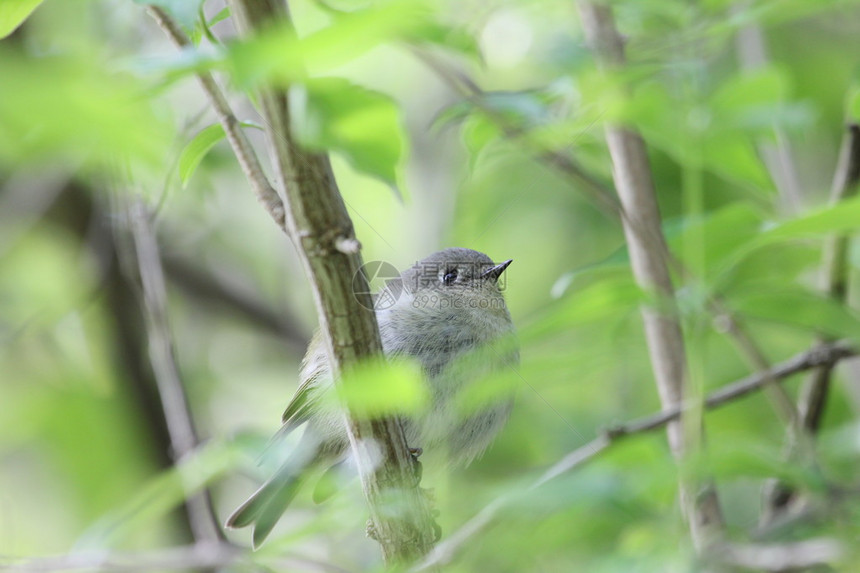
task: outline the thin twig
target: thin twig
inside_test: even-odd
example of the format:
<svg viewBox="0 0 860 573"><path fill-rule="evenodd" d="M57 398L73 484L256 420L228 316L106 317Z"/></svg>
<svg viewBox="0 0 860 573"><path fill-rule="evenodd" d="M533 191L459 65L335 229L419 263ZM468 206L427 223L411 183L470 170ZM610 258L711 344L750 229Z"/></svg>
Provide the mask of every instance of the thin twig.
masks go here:
<svg viewBox="0 0 860 573"><path fill-rule="evenodd" d="M657 430L680 418L685 408L677 404L663 411L608 428L591 441L574 450L548 469L527 488L515 494L508 494L495 499L433 550L426 560L412 571L422 571L434 566L442 566L452 561L467 541L491 525L499 512L510 504L559 476L581 467L624 438ZM783 381L791 375L824 365L832 365L843 359L856 356L858 351L846 341L821 345L797 355L762 372L755 373L736 381L708 394L703 403L705 409L713 410L760 390L773 380Z"/></svg>
<svg viewBox="0 0 860 573"><path fill-rule="evenodd" d="M724 325L726 331L754 370L758 372L766 373L770 366L764 353L752 338L737 318L720 307L712 311L725 320L718 321ZM803 431L798 412L791 398L784 388L778 384L776 380L771 380L769 384L765 384L765 393L773 404L776 410L790 430L795 439L802 439ZM719 314L722 310L723 314Z"/></svg>
<svg viewBox="0 0 860 573"><path fill-rule="evenodd" d="M128 212L142 287L142 293L145 311L150 358L155 376L170 437L173 457L177 461L193 451L199 445L183 384L181 380L168 321L166 287L157 244L150 222L150 215L142 199L131 196ZM216 542L223 538L207 492L187 497L186 501L191 529L195 539L200 542Z"/></svg>
<svg viewBox="0 0 860 573"><path fill-rule="evenodd" d="M262 204L281 230L286 231L284 204L276 190L271 186L249 141L242 130L241 125L211 73L201 70L196 76L213 108L242 169L258 200ZM158 6L150 5L148 11L172 42L180 49L184 49L192 45L191 41L174 20Z"/></svg>

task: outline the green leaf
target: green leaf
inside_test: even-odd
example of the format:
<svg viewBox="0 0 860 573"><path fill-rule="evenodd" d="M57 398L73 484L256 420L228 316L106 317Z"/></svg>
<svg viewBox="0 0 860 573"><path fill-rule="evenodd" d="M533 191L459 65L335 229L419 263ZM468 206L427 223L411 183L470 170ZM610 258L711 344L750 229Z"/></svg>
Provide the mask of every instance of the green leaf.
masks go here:
<svg viewBox="0 0 860 573"><path fill-rule="evenodd" d="M747 432L736 430L712 447L700 469L722 479L732 479L754 477L764 479L777 477L790 484L800 487L822 488L823 484L820 474L800 464L786 462L779 450L757 436Z"/></svg>
<svg viewBox="0 0 860 573"><path fill-rule="evenodd" d="M850 121L856 122L860 122L860 87L855 87L849 94L848 99L847 114Z"/></svg>
<svg viewBox="0 0 860 573"><path fill-rule="evenodd" d="M79 549L102 548L109 546L143 526L151 523L167 514L189 497L226 472L238 466L241 460L241 449L237 443L212 441L184 457L178 464L159 474L142 487L125 503L103 517L81 537L77 545Z"/></svg>
<svg viewBox="0 0 860 573"><path fill-rule="evenodd" d="M63 157L115 161L119 155L142 160L151 164L160 162L168 145L166 125L156 117L150 104L142 95L143 86L127 74L105 73L88 58L46 57L27 59L15 52L0 48L0 75L3 85L0 101L0 164L7 162L33 161Z"/></svg>
<svg viewBox="0 0 860 573"><path fill-rule="evenodd" d="M74 307L76 299L85 295L88 290L95 287L91 277L81 265L75 263L75 247L66 235L45 233L35 234L5 250L0 262L0 312L9 324L49 323L70 312Z"/></svg>
<svg viewBox="0 0 860 573"><path fill-rule="evenodd" d="M714 109L723 112L736 112L752 105L772 104L784 100L788 92L788 82L786 76L774 67L768 67L751 73L746 73L729 78L711 98L711 103Z"/></svg>
<svg viewBox="0 0 860 573"><path fill-rule="evenodd" d="M786 285L781 281L776 283L760 283L732 294L729 300L732 308L743 315L788 325L817 334L823 333L831 336L860 339L860 320L856 314L845 306L834 301L794 286Z"/></svg>
<svg viewBox="0 0 860 573"><path fill-rule="evenodd" d="M234 43L228 50L228 62L234 79L241 87L248 88L266 80L283 87L305 78L308 70L315 74L326 73L351 61L384 43L404 38L422 22L422 11L417 7L411 7L403 3L393 3L380 8L375 8L344 14L334 20L331 25L299 39L291 26L272 26L251 39Z"/></svg>
<svg viewBox="0 0 860 573"><path fill-rule="evenodd" d="M582 288L582 282L593 282L601 280L621 278L630 281L630 269L629 254L626 248L620 248L611 255L605 259L596 263L587 265L566 273L559 277L551 288L551 296L555 299L562 298L570 288Z"/></svg>
<svg viewBox="0 0 860 573"><path fill-rule="evenodd" d="M498 124L492 121L483 115L473 115L467 119L462 128L462 138L465 145L469 152L470 164L470 168L474 170L485 149L493 143L499 140L502 134L501 129Z"/></svg>
<svg viewBox="0 0 860 573"><path fill-rule="evenodd" d="M473 35L462 29L446 25L438 22L432 21L428 18L413 34L411 40L427 42L453 51L480 61L481 53L478 43Z"/></svg>
<svg viewBox="0 0 860 573"><path fill-rule="evenodd" d="M799 128L810 125L815 119L815 112L807 103L789 101L790 88L788 76L778 68L771 66L754 72L740 75L728 81L710 99L710 107L719 129L727 131L734 129L741 129L753 134L768 136L772 135L774 127Z"/></svg>
<svg viewBox="0 0 860 573"><path fill-rule="evenodd" d="M769 242L821 236L833 233L847 232L860 228L860 197L844 200L833 206L817 210L803 216L788 221L768 230L759 237L760 242Z"/></svg>
<svg viewBox="0 0 860 573"><path fill-rule="evenodd" d="M41 4L43 0L2 0L0 3L0 39L7 37L24 22L35 9Z"/></svg>
<svg viewBox="0 0 860 573"><path fill-rule="evenodd" d="M223 8L208 21L208 26L213 26L225 20L231 16L231 11L229 6Z"/></svg>
<svg viewBox="0 0 860 573"><path fill-rule="evenodd" d="M397 171L404 154L405 141L398 108L388 96L356 85L339 78L319 78L293 87L290 100L294 132L302 145L314 150L330 150L342 154L358 171L374 176L395 187L397 183Z"/></svg>
<svg viewBox="0 0 860 573"><path fill-rule="evenodd" d="M220 124L213 124L200 131L184 148L181 153L179 160L179 172L181 183L185 187L202 160L212 147L224 138L226 134Z"/></svg>
<svg viewBox="0 0 860 573"><path fill-rule="evenodd" d="M631 122L641 129L646 140L669 155L682 165L689 162L691 147L697 150L702 167L728 181L734 182L756 191L773 190L771 180L758 156L749 134L743 131L737 123L711 107L704 106L694 110L679 110L677 100L663 87L654 81L638 87L632 98L618 101L617 86L611 83L605 86L597 85L597 95L606 93L607 104L620 109L609 108L606 120L616 115L623 121ZM733 97L725 96L726 100L733 101Z"/></svg>
<svg viewBox="0 0 860 573"><path fill-rule="evenodd" d="M566 289L562 298L546 310L546 317L519 331L520 337L523 341L539 339L575 328L597 324L609 324L634 312L643 304L650 302L654 299L638 287L627 269L610 263L605 269L595 265L596 280L585 286L579 286L576 276L561 278L572 283L558 287ZM591 273L586 271L582 278Z"/></svg>
<svg viewBox="0 0 860 573"><path fill-rule="evenodd" d="M711 275L724 270L726 261L732 260L732 255L755 239L761 231L763 222L760 214L746 202L729 205L711 213L699 220L684 219L681 226L673 232L669 228L664 231L671 250L681 256L685 253L684 246L686 242L701 240L704 261L683 260L684 264L698 275L706 274ZM695 267L696 263L704 263L704 268Z"/></svg>
<svg viewBox="0 0 860 573"><path fill-rule="evenodd" d="M755 228L755 220L749 219L744 223L737 222L731 225L738 237L727 236L730 244L726 244L713 269L708 268L711 277L721 273L725 275L733 275L741 265L745 265L753 257L766 257L773 254L784 265L786 260L790 261L789 267L785 268L786 273L799 271L797 265L804 265L808 260L807 254L795 246L793 250L797 256L793 257L786 253L778 254L772 250L780 245L800 240L819 239L835 233L846 233L860 228L860 196L842 201L836 205L823 208L770 227L760 232L750 235ZM763 268L760 264L757 269L747 269L747 274L751 274L751 278L762 275Z"/></svg>
<svg viewBox="0 0 860 573"><path fill-rule="evenodd" d="M743 257L728 256L712 275L716 275L711 281L711 286L717 293L748 286L753 288L761 284L762 278L777 277L786 283L799 280L800 275L809 272L821 263L821 245L810 242L789 242L785 243L774 243L749 251L742 246L738 251Z"/></svg>
<svg viewBox="0 0 860 573"><path fill-rule="evenodd" d="M475 108L474 104L467 100L460 100L442 108L436 115L431 122L431 128L435 130L440 130L452 124L461 122L469 118L472 114Z"/></svg>
<svg viewBox="0 0 860 573"><path fill-rule="evenodd" d="M773 191L771 180L759 157L754 145L745 134L737 132L714 133L712 137L706 137L702 142L703 161L704 167L728 181L735 182L745 186L752 185L755 189ZM678 157L685 158L684 152L680 150ZM679 142L682 147L684 142Z"/></svg>
<svg viewBox="0 0 860 573"><path fill-rule="evenodd" d="M346 402L354 414L367 419L375 417L415 413L429 403L429 391L426 385L420 368L417 364L403 360L391 361L378 359L363 362L344 375L342 382L338 387L339 394Z"/></svg>
<svg viewBox="0 0 860 573"><path fill-rule="evenodd" d="M285 87L310 75L320 75L328 73L380 46L394 42L419 43L432 43L465 52L478 51L470 37L435 21L434 7L429 3L409 0L384 3L367 9L344 13L332 12L332 24L299 39L291 26L273 26L250 39L233 43L228 50L227 63L234 79L240 87L249 88L265 80Z"/></svg>

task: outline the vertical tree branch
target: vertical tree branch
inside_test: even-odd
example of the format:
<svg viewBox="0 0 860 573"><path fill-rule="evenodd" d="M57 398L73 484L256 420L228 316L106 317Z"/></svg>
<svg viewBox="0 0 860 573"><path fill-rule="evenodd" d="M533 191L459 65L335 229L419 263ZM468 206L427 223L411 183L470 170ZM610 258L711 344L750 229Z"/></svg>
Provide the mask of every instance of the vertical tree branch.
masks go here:
<svg viewBox="0 0 860 573"><path fill-rule="evenodd" d="M834 364L825 364L813 370L802 387L798 401L799 425L806 434L813 436L819 431L831 383ZM835 204L856 194L860 180L860 126L851 123L847 128L842 141L839 158L832 185L830 203ZM826 241L823 251L821 277L823 292L835 301L845 303L847 295L849 235L834 235ZM772 482L766 486L762 524L768 524L790 509L798 493L786 484L779 482ZM798 445L795 440L789 439L787 459L796 458Z"/></svg>
<svg viewBox="0 0 860 573"><path fill-rule="evenodd" d="M362 262L352 223L333 176L327 155L302 150L293 138L287 90L263 86L258 95L268 129L270 151L286 201L286 228L293 239L310 281L335 379L363 359L381 354L382 347L370 296L365 284L354 291L352 285L354 278L365 281L359 270ZM348 432L371 515L374 537L380 542L386 564L409 563L426 554L433 545L435 534L427 502L417 486L412 460L400 422L394 418L362 419L351 411L347 417ZM275 24L288 24L287 6L280 0L231 0L230 5L241 34L248 35Z"/></svg>
<svg viewBox="0 0 860 573"><path fill-rule="evenodd" d="M775 124L773 131L776 140L775 144L764 141L758 142L758 148L761 155L782 200L784 208L790 213L798 213L804 204L793 152L785 131ZM768 65L768 57L764 36L758 23L751 23L737 31L736 42L738 57L742 68L751 71L758 70ZM750 2L746 1L739 4L734 11L739 12L749 8Z"/></svg>
<svg viewBox="0 0 860 573"><path fill-rule="evenodd" d="M625 215L623 224L634 275L640 287L657 294L669 309L643 308L642 313L651 360L659 395L664 409L676 407L683 402L686 382L686 358L681 327L674 311L674 291L665 254L667 249L661 228L661 221L644 142L636 131L617 125L606 127L606 136L612 161L615 184ZM623 66L625 62L623 41L615 26L611 10L605 6L579 0L578 5L587 39L602 67L611 69ZM699 549L704 549L720 536L723 520L715 490L709 484L700 491L686 480L681 479L681 497L690 526L694 543ZM680 421L670 423L667 429L670 446L675 457L680 460L684 459L690 450L698 445L688 440Z"/></svg>
<svg viewBox="0 0 860 573"><path fill-rule="evenodd" d="M150 222L150 215L143 202L138 196L125 199L128 203L128 223L131 230L142 288L142 295L145 311L150 359L157 384L171 442L172 454L176 462L197 448L198 441L178 367L168 321L166 287L157 244ZM218 542L223 538L208 495L204 492L190 496L186 500L192 534L198 542Z"/></svg>
<svg viewBox="0 0 860 573"><path fill-rule="evenodd" d="M831 191L831 204L835 204L856 194L860 180L860 125L849 124L843 139ZM838 302L845 302L847 297L849 236L845 235L836 235L828 239L823 252L822 287L825 294ZM803 388L799 402L799 409L802 422L805 428L813 433L818 431L830 382L833 365L826 365L816 370Z"/></svg>
<svg viewBox="0 0 860 573"><path fill-rule="evenodd" d="M135 404L135 413L147 429L147 444L152 446L153 462L157 469L167 469L173 465L171 440L154 375L146 351L146 330L143 310L139 302L138 273L123 272L119 229L111 223L115 218L103 197L79 177L68 180L56 200L46 212L44 220L53 225L59 225L84 246L96 262L99 281L98 296L108 323L107 337L110 342L112 367L121 399ZM190 540L193 536L188 503L176 508L174 521L181 529L181 536ZM138 457L152 457L147 447L144 451L135 452Z"/></svg>

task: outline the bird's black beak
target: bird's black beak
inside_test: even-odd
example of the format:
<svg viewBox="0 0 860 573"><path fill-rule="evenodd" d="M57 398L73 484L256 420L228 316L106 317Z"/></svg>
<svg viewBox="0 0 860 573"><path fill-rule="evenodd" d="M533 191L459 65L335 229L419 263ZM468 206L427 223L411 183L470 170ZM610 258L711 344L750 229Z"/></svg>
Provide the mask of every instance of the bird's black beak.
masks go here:
<svg viewBox="0 0 860 573"><path fill-rule="evenodd" d="M505 270L512 262L512 260L508 260L486 270L481 276L482 279L491 279L496 282L498 279Z"/></svg>

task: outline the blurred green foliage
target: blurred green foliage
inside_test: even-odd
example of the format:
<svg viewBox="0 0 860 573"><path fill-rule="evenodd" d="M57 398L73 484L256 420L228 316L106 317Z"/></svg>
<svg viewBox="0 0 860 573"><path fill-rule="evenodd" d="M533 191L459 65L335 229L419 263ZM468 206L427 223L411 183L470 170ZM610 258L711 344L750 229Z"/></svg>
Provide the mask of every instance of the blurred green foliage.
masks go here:
<svg viewBox="0 0 860 573"><path fill-rule="evenodd" d="M194 49L174 51L138 1L52 0L1 4L0 92L0 556L39 556L81 549L151 549L189 542L180 506L187 492L209 484L218 516L227 516L271 468L256 462L296 386L300 349L316 322L310 291L292 248L255 201L192 74L201 69L215 72L265 163L265 141L253 100L242 95L266 81L290 88L296 137L315 150L332 152L334 170L368 260L385 260L402 269L437 248L464 245L513 262L504 289L522 344L517 401L509 425L485 457L451 476L426 452L424 486L435 488L442 529L447 535L500 494L523 490L542 470L607 426L660 409L637 308L662 303L635 286L620 225L590 202L581 185L544 160L548 151L572 157L599 180L610 184L612 169L601 134L605 122L623 122L639 130L647 143L670 249L683 268L674 268L693 379L705 393L750 373L751 367L715 321L707 302L716 298L737 316L768 359L776 363L808 348L819 335L860 339L860 315L817 290L822 245L833 232L852 233L860 224L859 200L825 206L845 120L857 120L860 8L855 1L618 0L612 3L631 63L621 72L601 74L586 50L574 3L554 0L290 2L295 28L274 27L261 37L239 41L222 2L160 0L194 39ZM503 512L498 524L468 544L451 571L690 571L697 567L677 502L677 470L662 433L627 438L593 463L528 494ZM826 534L853 544L860 531L857 496L860 392L856 366L838 368L818 445L820 473L783 460L784 425L765 395L755 394L705 415L708 449L693 469L715 476L731 535L746 540L757 525L761 485L778 476L809 493L818 517L770 535L771 541ZM128 269L116 184L119 171L153 204L169 286L171 327L191 409L207 446L172 469L159 423L134 273ZM249 559L265 564L277 554L305 555L356 570L376 570L381 563L374 542L364 539L364 501L354 479L333 499L317 508L303 492L262 551ZM761 157L761 146L790 146L803 202L792 210ZM356 374L390 382L367 407L388 413L393 395L421 403L410 369ZM734 40L745 25L761 26L771 60L754 70L741 65ZM456 93L460 69L486 91L469 99ZM857 250L849 255L849 301L856 300ZM190 268L221 289L220 296L189 279ZM803 377L799 374L783 384L793 398ZM856 571L854 554L837 570ZM229 536L244 545L247 531Z"/></svg>

